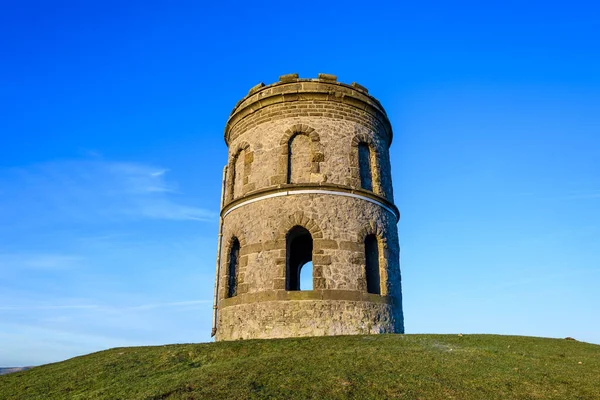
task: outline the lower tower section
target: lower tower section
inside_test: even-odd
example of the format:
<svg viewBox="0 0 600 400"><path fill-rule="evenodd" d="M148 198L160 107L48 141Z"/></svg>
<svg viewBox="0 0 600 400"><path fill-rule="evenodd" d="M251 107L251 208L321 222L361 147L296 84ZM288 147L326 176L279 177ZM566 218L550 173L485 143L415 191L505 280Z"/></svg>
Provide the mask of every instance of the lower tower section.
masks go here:
<svg viewBox="0 0 600 400"><path fill-rule="evenodd" d="M404 333L403 323L396 216L391 207L377 199L340 190L334 187L313 187L295 190L281 189L244 199L231 206L223 221L223 250L216 340L386 333ZM307 275L313 285L308 284L302 275Z"/></svg>

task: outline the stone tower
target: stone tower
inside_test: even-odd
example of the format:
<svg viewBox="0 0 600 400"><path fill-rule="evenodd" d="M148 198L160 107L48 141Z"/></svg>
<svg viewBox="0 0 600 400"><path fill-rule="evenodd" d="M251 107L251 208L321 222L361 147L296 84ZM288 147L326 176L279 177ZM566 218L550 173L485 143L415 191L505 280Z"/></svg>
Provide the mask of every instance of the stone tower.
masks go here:
<svg viewBox="0 0 600 400"><path fill-rule="evenodd" d="M361 85L339 83L334 75L319 74L318 79L299 79L297 74L281 76L279 82L266 86L260 83L235 105L226 125L225 140L229 148L228 165L224 174L213 327L216 340L404 332L397 227L399 212L394 204L388 148L392 141L392 130L385 112L379 102Z"/></svg>

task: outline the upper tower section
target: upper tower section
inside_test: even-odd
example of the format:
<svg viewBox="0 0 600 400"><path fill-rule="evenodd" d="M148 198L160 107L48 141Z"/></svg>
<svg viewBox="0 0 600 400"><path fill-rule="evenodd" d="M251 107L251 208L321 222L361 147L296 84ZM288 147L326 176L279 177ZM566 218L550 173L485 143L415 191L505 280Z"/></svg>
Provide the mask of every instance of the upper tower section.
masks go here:
<svg viewBox="0 0 600 400"><path fill-rule="evenodd" d="M229 148L228 175L226 186L225 207L234 206L240 199L287 187L294 188L328 187L378 199L394 210L389 152L393 134L387 115L378 100L371 96L366 88L356 83L346 84L338 82L335 75L319 74L317 79L300 79L297 74L282 75L278 82L266 86L261 83L253 87L246 96L236 104L226 124L225 140Z"/></svg>

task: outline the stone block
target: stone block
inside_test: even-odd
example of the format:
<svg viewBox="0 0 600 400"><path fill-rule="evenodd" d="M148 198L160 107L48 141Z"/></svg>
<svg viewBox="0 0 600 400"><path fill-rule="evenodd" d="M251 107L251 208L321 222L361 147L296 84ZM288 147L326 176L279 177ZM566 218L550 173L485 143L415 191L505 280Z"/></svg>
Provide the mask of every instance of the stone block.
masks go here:
<svg viewBox="0 0 600 400"><path fill-rule="evenodd" d="M297 81L299 77L298 73L293 73L291 74L280 75L279 80L281 82L293 82Z"/></svg>
<svg viewBox="0 0 600 400"><path fill-rule="evenodd" d="M339 244L339 249L341 250L345 250L355 252L359 252L364 251L364 245L361 243L352 242L348 241L340 241Z"/></svg>
<svg viewBox="0 0 600 400"><path fill-rule="evenodd" d="M264 83L260 82L260 83L254 86L249 90L248 95L251 95L255 93L264 87L265 85Z"/></svg>
<svg viewBox="0 0 600 400"><path fill-rule="evenodd" d="M336 240L328 239L316 239L318 240L314 240L313 247L315 249L338 249L339 247L338 243Z"/></svg>
<svg viewBox="0 0 600 400"><path fill-rule="evenodd" d="M270 177L270 185L278 185L285 184L286 182L286 176L284 175L276 175Z"/></svg>
<svg viewBox="0 0 600 400"><path fill-rule="evenodd" d="M336 75L321 73L318 74L318 79L319 81L330 82L337 82L337 77Z"/></svg>
<svg viewBox="0 0 600 400"><path fill-rule="evenodd" d="M322 265L330 265L332 262L331 255L315 255L313 258L313 264Z"/></svg>
<svg viewBox="0 0 600 400"><path fill-rule="evenodd" d="M263 250L263 244L261 243L252 243L254 244L249 244L245 246L245 247L241 249L240 254L243 250L244 254L248 254L257 253Z"/></svg>
<svg viewBox="0 0 600 400"><path fill-rule="evenodd" d="M366 93L368 93L368 89L365 87L355 82L352 82L351 86L362 91Z"/></svg>
<svg viewBox="0 0 600 400"><path fill-rule="evenodd" d="M282 290L285 289L285 277L284 279L276 278L278 279L273 279L273 289L277 290L280 289Z"/></svg>

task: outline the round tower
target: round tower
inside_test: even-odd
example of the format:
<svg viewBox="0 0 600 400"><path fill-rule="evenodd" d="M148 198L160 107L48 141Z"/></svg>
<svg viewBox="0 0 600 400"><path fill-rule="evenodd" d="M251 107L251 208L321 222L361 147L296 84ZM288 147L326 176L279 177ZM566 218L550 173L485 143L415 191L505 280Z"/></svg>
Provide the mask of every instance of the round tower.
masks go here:
<svg viewBox="0 0 600 400"><path fill-rule="evenodd" d="M397 227L399 212L393 202L389 147L392 141L392 129L383 107L362 85L339 83L334 75L319 74L318 79L299 79L297 74L281 76L279 82L266 86L262 83L252 88L235 106L226 125L225 138L229 152L224 182L215 297L215 315L213 330L217 340L404 332Z"/></svg>

